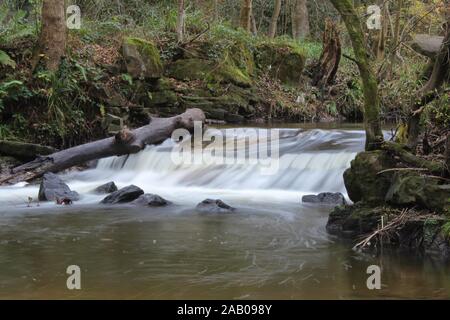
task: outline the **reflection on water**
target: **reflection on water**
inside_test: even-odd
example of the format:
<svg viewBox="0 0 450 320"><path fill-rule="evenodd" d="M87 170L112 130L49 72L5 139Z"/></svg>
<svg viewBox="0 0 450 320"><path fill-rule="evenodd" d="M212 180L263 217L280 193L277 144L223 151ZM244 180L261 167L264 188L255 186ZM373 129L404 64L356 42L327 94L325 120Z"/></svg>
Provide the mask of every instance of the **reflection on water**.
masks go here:
<svg viewBox="0 0 450 320"><path fill-rule="evenodd" d="M357 254L349 249L351 245L337 241L326 233L325 226L330 208L301 204L300 199L303 193L325 191L343 191L342 173L356 152L362 149L363 135L362 131L312 130L282 135L280 169L276 176L262 177L255 168L234 165L201 167L171 166L167 144L127 158L113 158L102 160L96 169L65 176L71 188L80 192L83 199L71 207L57 207L52 204L43 204L39 207L27 208L24 202L27 196L37 193L37 187L0 188L0 298L85 298L252 299L369 298L450 298L450 268L447 262L413 252L385 252L379 256ZM102 198L88 193L92 188L107 180L115 180L119 186L135 183L147 192L158 193L175 203L166 208L107 207L95 205ZM220 198L238 209L236 214L219 216L198 214L194 209L196 203L208 197ZM66 268L70 265L80 265L82 272L82 291L66 290ZM382 290L368 290L366 268L374 263L382 267Z"/></svg>
<svg viewBox="0 0 450 320"><path fill-rule="evenodd" d="M235 215L219 216L204 216L181 208L160 210L120 208L90 209L61 213L40 213L2 218L0 252L0 298L166 298L170 299L203 298L293 299L314 298L376 298L383 297L448 298L450 293L450 271L447 264L413 254L384 253L383 257L363 256L348 250L348 245L336 243L325 233L327 210L301 206L296 209L281 206L279 214L244 210ZM372 264L382 265L382 288L379 292L366 289L366 267ZM82 290L74 292L67 290L65 269L74 263L82 268Z"/></svg>

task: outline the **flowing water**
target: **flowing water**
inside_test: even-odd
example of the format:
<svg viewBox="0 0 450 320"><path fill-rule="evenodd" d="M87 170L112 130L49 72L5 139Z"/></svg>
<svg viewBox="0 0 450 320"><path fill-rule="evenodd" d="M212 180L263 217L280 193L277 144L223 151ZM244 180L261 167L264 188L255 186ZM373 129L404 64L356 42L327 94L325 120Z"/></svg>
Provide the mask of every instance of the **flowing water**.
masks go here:
<svg viewBox="0 0 450 320"><path fill-rule="evenodd" d="M49 202L27 207L27 197L37 197L38 186L0 187L0 298L55 298L220 299L399 298L450 298L450 265L438 257L424 256L416 252L386 251L377 256L357 253L350 250L351 244L342 242L327 234L325 227L331 207L300 203L303 194L331 191L345 193L342 175L358 151L363 150L364 132L358 129L314 129L280 128L279 170L273 175L261 174L261 164L209 164L175 165L171 157L173 143L170 139L160 146L150 147L135 156L101 159L95 169L62 175L70 187L81 194L81 200L73 205L62 207ZM115 181L119 188L131 184L139 186L147 193L156 193L174 203L164 208L142 208L130 206L105 206L97 204L103 197L91 193L92 188L109 181ZM219 198L238 209L235 214L217 215L198 214L195 205L206 198ZM374 264L382 267L382 290L369 290L366 285L367 267ZM66 268L70 265L80 265L82 289L70 291L66 286Z"/></svg>

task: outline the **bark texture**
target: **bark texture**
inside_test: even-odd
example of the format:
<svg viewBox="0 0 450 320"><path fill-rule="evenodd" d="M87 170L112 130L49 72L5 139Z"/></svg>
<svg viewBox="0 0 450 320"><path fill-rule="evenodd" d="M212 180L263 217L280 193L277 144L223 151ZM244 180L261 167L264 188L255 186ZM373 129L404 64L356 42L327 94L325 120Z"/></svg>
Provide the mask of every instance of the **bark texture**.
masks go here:
<svg viewBox="0 0 450 320"><path fill-rule="evenodd" d="M313 85L322 87L323 86L332 84L334 82L338 69L341 57L342 50L337 27L330 19L327 19L325 26L325 30L323 34L323 48L319 62L315 69L315 74L313 80Z"/></svg>
<svg viewBox="0 0 450 320"><path fill-rule="evenodd" d="M292 15L292 28L293 38L297 40L303 39L310 34L309 20L309 15L307 5L307 0L293 0Z"/></svg>
<svg viewBox="0 0 450 320"><path fill-rule="evenodd" d="M433 70L426 84L418 92L412 107L412 112L408 120L408 146L414 150L417 146L420 133L420 120L423 108L427 104L433 100L437 95L442 86L450 77L450 21L449 21L446 35L442 41L439 51L435 58Z"/></svg>
<svg viewBox="0 0 450 320"><path fill-rule="evenodd" d="M250 32L251 31L252 23L251 19L252 7L252 0L242 0L242 4L240 14L240 27L241 27L245 30Z"/></svg>
<svg viewBox="0 0 450 320"><path fill-rule="evenodd" d="M269 38L274 38L276 34L277 28L277 24L278 20L281 10L282 0L275 0L274 12L273 13L269 27L269 31L268 34Z"/></svg>
<svg viewBox="0 0 450 320"><path fill-rule="evenodd" d="M188 109L186 112L178 116L167 118L152 118L150 124L136 129L132 131L125 129L116 134L115 136L81 145L54 153L46 156L41 156L32 161L12 169L12 173L1 179L0 184L15 183L22 181L29 181L41 176L47 172L56 172L64 170L74 166L83 164L90 161L112 156L118 156L136 153L144 149L146 145L156 144L160 143L169 138L174 130L180 128L185 128L192 131L194 125L194 121L200 121L203 123L205 119L204 113L199 109Z"/></svg>
<svg viewBox="0 0 450 320"><path fill-rule="evenodd" d="M378 84L373 69L370 62L361 22L350 0L330 0L333 5L340 14L346 26L351 40L356 62L359 70L363 85L364 99L364 118L366 137L365 150L371 150L379 149L384 140L381 127L380 112L380 100L378 92Z"/></svg>
<svg viewBox="0 0 450 320"><path fill-rule="evenodd" d="M39 38L32 61L32 68L35 69L41 59L43 58L45 67L50 71L54 71L58 69L62 57L64 56L66 47L66 30L65 11L64 0L44 0L42 8L42 24Z"/></svg>

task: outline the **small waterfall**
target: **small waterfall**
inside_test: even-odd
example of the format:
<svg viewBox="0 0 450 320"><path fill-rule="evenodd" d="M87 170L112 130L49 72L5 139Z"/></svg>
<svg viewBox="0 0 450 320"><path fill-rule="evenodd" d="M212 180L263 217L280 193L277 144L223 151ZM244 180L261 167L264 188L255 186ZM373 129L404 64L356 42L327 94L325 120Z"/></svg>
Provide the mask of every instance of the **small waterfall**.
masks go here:
<svg viewBox="0 0 450 320"><path fill-rule="evenodd" d="M149 146L139 154L101 159L95 169L67 174L63 178L73 190L78 191L82 196L81 203L97 203L100 197L89 192L103 182L113 181L120 187L132 184L139 186L146 192L159 194L170 199L178 200L182 203L193 203L208 197L245 201L253 199L258 202L291 201L298 201L301 194L325 192L341 192L346 194L342 176L345 169L349 167L351 161L359 151L363 150L364 131L326 130L270 129L278 130L279 142L279 156L277 165L278 169L272 174L262 174L262 163L203 164L176 164L171 157L175 143L169 139L159 146ZM0 188L0 203L15 204L19 203L24 204L29 195L37 194L38 187L28 187L17 186L6 188ZM241 133L231 134L227 131L224 135L224 142L246 138ZM251 143L259 144L253 141L243 146L248 154Z"/></svg>

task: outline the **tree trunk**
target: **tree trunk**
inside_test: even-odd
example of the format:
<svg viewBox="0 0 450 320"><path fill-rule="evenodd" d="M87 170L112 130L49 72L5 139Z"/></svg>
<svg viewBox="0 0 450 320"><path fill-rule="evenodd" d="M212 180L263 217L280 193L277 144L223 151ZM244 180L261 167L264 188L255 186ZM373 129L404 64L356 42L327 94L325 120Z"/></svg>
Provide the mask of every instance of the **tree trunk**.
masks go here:
<svg viewBox="0 0 450 320"><path fill-rule="evenodd" d="M251 15L251 30L253 34L253 35L257 36L258 32L257 24L256 23L256 19L254 13L253 7L252 6Z"/></svg>
<svg viewBox="0 0 450 320"><path fill-rule="evenodd" d="M334 82L338 69L341 57L341 45L338 32L338 29L331 19L327 19L325 25L325 30L323 34L323 48L321 56L317 65L315 69L315 75L312 84L320 87L331 84Z"/></svg>
<svg viewBox="0 0 450 320"><path fill-rule="evenodd" d="M185 11L184 0L178 0L178 12L176 28L177 40L179 43L183 42L184 38L184 33L185 15Z"/></svg>
<svg viewBox="0 0 450 320"><path fill-rule="evenodd" d="M42 22L40 34L36 49L35 49L32 61L32 69L34 70L42 58L44 60L44 66L51 71L56 71L58 68L62 57L64 56L66 47L66 30L65 11L64 0L44 0L42 8Z"/></svg>
<svg viewBox="0 0 450 320"><path fill-rule="evenodd" d="M292 23L293 37L295 40L299 40L303 39L308 36L310 31L309 24L309 16L307 6L307 0L293 0L292 17Z"/></svg>
<svg viewBox="0 0 450 320"><path fill-rule="evenodd" d="M277 29L277 22L280 14L282 2L282 0L275 0L275 5L273 14L271 20L269 28L268 37L273 39L275 37Z"/></svg>
<svg viewBox="0 0 450 320"><path fill-rule="evenodd" d="M180 128L185 128L192 131L194 125L194 121L200 121L203 123L205 119L204 113L199 109L188 109L184 114L169 118L152 118L150 124L136 129L132 131L126 129L119 132L116 136L88 143L64 150L45 156L38 157L34 160L13 169L10 175L4 177L0 180L0 184L11 183L16 183L22 181L29 181L41 176L47 172L58 172L90 161L112 156L118 156L137 153L142 150L148 145L160 143L169 138L174 130Z"/></svg>
<svg viewBox="0 0 450 320"><path fill-rule="evenodd" d="M398 49L400 36L401 11L403 7L403 0L397 0L397 9L395 21L394 32L393 40L392 42L388 68L388 77L392 77L393 68L395 64L396 60L396 53Z"/></svg>
<svg viewBox="0 0 450 320"><path fill-rule="evenodd" d="M418 139L420 134L420 120L423 108L427 104L433 100L436 96L437 92L448 79L450 75L450 22L449 20L445 38L444 38L439 52L435 59L432 73L426 84L419 90L416 96L415 103L413 102L412 113L408 120L408 146L415 150L418 143Z"/></svg>
<svg viewBox="0 0 450 320"><path fill-rule="evenodd" d="M214 21L217 21L219 18L219 5L218 1L220 0L214 0L213 5L214 16L213 17Z"/></svg>
<svg viewBox="0 0 450 320"><path fill-rule="evenodd" d="M252 0L242 0L242 3L240 15L240 27L247 31L251 32L251 20L252 4Z"/></svg>
<svg viewBox="0 0 450 320"><path fill-rule="evenodd" d="M370 62L364 37L364 33L358 15L353 6L351 0L330 0L333 5L340 14L347 28L352 44L356 62L358 66L363 85L364 101L364 118L366 137L365 149L370 150L379 149L381 144L384 140L381 128L380 111L380 99L378 93L378 87L376 78Z"/></svg>

